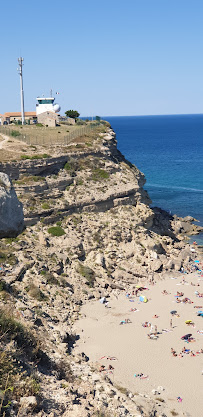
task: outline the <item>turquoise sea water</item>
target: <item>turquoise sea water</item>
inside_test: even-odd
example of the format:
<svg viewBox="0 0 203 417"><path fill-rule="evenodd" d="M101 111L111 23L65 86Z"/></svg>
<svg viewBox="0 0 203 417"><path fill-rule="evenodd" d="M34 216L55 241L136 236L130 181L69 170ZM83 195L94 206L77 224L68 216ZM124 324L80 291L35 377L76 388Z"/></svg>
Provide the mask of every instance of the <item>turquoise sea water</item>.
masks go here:
<svg viewBox="0 0 203 417"><path fill-rule="evenodd" d="M199 224L203 226L203 115L170 115L168 116L142 116L104 117L104 119L109 121L116 134L119 150L124 154L126 158L137 166L145 175L147 181L145 187L149 194L152 201L152 206L156 206L181 216L191 215L200 221ZM198 239L199 243L203 244L203 235Z"/></svg>

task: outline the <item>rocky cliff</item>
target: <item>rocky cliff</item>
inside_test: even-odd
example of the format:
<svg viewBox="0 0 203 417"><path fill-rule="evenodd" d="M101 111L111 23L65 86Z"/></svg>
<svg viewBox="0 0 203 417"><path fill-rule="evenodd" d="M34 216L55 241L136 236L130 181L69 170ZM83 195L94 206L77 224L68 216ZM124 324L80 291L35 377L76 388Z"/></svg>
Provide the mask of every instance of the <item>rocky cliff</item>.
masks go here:
<svg viewBox="0 0 203 417"><path fill-rule="evenodd" d="M0 353L3 365L0 374L2 404L0 410L11 416L53 416L73 417L106 416L110 415L121 416L155 416L157 407L153 399L134 395L121 387L116 387L111 379L102 376L84 353L79 357L74 354L74 345L79 336L71 328L80 315L80 306L90 300L134 287L145 279L163 279L165 272L187 267L195 255L185 240L185 233L195 230L191 219L178 219L158 209L151 209L149 197L143 187L145 182L144 175L124 158L117 149L115 135L109 125L101 125L92 137L84 137L67 147L46 148L47 157L40 157L45 149L35 148L27 159L1 164L0 170L9 173L15 183L16 192L23 205L26 228L16 239L1 239L0 255L2 264L0 282Z"/></svg>
<svg viewBox="0 0 203 417"><path fill-rule="evenodd" d="M0 237L14 237L18 234L23 231L24 223L23 208L22 203L20 203L18 199L14 188L7 174L0 172Z"/></svg>

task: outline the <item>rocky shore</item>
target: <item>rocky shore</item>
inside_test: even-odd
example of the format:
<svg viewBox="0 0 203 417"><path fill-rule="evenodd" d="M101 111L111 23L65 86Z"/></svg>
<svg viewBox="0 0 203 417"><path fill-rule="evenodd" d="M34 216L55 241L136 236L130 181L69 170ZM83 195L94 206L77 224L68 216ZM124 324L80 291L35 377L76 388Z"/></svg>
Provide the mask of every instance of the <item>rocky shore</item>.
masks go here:
<svg viewBox="0 0 203 417"><path fill-rule="evenodd" d="M24 211L24 231L22 232L23 217L18 210L1 210L0 273L0 355L3 365L0 374L1 404L0 413L11 416L65 417L114 416L165 416L164 412L160 413L155 401L149 398L134 395L123 387L116 387L110 377L102 376L88 358L85 351L78 356L74 351L74 345L79 336L73 332L74 323L80 316L81 306L91 300L109 296L116 290L122 291L148 280L163 280L166 273L189 268L199 249L187 243L187 236L198 233L202 229L193 224L194 219L173 216L158 208L150 208L150 199L143 187L145 183L144 175L119 152L114 132L107 123L102 125L89 137L80 138L69 146L46 147L46 155L44 147L26 147L27 157L18 160L0 163L0 207L8 203ZM13 189L5 173L13 180Z"/></svg>

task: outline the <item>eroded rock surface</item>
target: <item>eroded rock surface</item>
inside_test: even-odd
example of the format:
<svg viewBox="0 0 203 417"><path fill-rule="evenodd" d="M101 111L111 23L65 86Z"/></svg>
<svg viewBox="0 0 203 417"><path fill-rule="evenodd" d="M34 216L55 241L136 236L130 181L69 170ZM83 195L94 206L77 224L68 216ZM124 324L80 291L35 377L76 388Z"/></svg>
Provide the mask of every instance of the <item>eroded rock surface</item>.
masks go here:
<svg viewBox="0 0 203 417"><path fill-rule="evenodd" d="M0 237L14 237L23 230L24 224L23 205L19 201L16 194L15 190L7 174L0 172Z"/></svg>

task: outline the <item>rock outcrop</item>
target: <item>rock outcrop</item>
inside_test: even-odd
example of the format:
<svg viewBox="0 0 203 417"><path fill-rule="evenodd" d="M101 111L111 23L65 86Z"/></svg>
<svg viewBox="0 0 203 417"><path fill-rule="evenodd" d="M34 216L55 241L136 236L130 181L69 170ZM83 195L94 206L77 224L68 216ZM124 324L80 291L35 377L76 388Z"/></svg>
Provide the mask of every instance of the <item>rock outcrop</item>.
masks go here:
<svg viewBox="0 0 203 417"><path fill-rule="evenodd" d="M3 173L0 173L0 237L14 237L23 230L24 224L23 205L19 201L16 194L15 190L7 174Z"/></svg>

